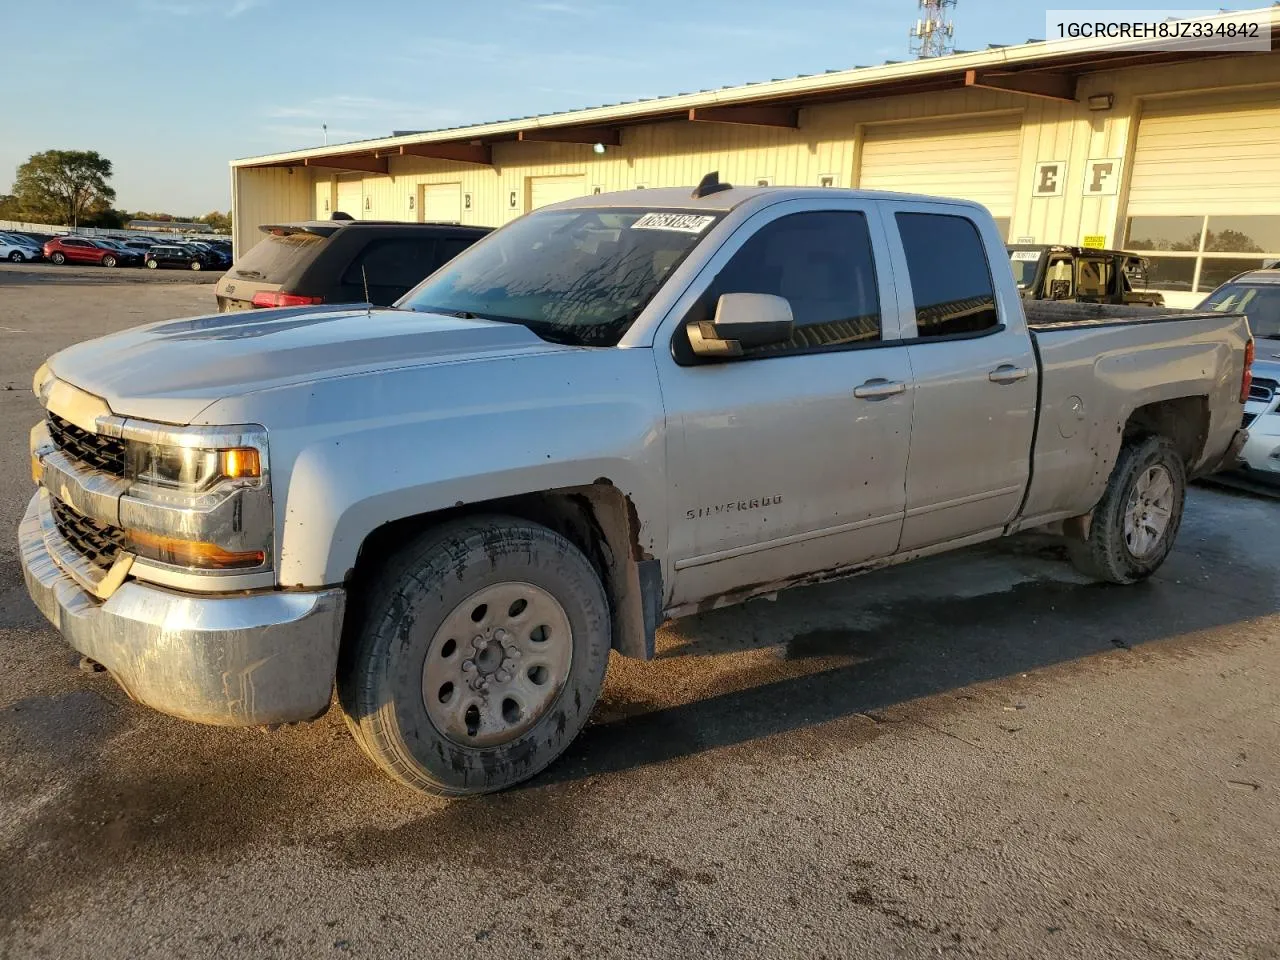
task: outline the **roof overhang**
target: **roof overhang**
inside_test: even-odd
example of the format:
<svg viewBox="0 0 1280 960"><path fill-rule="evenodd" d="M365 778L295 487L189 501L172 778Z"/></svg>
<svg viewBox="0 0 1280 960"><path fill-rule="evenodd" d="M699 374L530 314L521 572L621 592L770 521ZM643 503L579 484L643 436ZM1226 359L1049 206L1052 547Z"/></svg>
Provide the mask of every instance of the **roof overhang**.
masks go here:
<svg viewBox="0 0 1280 960"><path fill-rule="evenodd" d="M492 164L492 144L502 142L562 143L620 145L625 128L671 121L744 124L786 128L798 127L800 109L820 104L967 88L989 89L1028 97L1075 102L1080 76L1101 71L1245 55L1241 53L1154 49L1150 43L1121 40L1082 39L995 47L984 51L839 71L562 113L315 148L231 161L234 168L308 166L387 174L387 157L414 156L476 164ZM1280 6L1251 13L1272 23L1271 50L1252 54L1263 56L1280 49Z"/></svg>

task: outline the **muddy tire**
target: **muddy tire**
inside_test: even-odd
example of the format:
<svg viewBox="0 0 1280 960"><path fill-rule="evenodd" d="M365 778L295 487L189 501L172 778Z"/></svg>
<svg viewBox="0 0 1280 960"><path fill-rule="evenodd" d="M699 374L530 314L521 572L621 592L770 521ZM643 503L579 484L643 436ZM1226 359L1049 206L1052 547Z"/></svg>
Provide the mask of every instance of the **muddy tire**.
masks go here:
<svg viewBox="0 0 1280 960"><path fill-rule="evenodd" d="M1163 437L1151 437L1122 447L1105 492L1093 512L1088 539L1068 541L1072 563L1082 572L1096 579L1117 584L1132 584L1148 578L1163 564L1174 544L1183 514L1187 481L1185 464L1171 442Z"/></svg>
<svg viewBox="0 0 1280 960"><path fill-rule="evenodd" d="M348 725L359 746L390 776L417 790L450 796L495 792L533 776L551 764L578 734L592 710L603 682L610 648L610 609L598 574L580 550L562 536L542 526L512 517L482 516L451 521L416 538L388 562L363 595L357 624L347 638L338 677L339 696Z"/></svg>

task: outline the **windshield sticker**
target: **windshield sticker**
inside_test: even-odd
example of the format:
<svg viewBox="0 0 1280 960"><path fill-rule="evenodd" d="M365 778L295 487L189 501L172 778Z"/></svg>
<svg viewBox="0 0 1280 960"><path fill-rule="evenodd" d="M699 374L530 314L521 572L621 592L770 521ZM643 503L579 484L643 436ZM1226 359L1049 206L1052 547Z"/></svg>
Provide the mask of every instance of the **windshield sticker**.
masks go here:
<svg viewBox="0 0 1280 960"><path fill-rule="evenodd" d="M715 220L715 216L672 213L646 213L631 225L632 229L666 230L692 234L700 234Z"/></svg>
<svg viewBox="0 0 1280 960"><path fill-rule="evenodd" d="M1041 256L1043 251L1035 250L1021 250L1017 251L1013 251L1011 255L1011 260L1015 262L1026 261L1037 261Z"/></svg>

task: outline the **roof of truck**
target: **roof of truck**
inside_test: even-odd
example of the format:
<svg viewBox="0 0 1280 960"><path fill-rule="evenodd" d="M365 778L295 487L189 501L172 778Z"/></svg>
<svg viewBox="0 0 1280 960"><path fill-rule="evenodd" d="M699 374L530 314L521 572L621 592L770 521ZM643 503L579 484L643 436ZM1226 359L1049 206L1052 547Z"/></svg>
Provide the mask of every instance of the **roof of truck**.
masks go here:
<svg viewBox="0 0 1280 960"><path fill-rule="evenodd" d="M640 189L582 196L551 205L560 208L600 208L683 209L713 213L727 212L761 196L776 199L830 199L835 196L843 199L888 200L955 204L980 209L981 205L961 199L932 197L914 194L838 188L778 186L774 187L740 187L721 184L722 189L696 198L691 187Z"/></svg>

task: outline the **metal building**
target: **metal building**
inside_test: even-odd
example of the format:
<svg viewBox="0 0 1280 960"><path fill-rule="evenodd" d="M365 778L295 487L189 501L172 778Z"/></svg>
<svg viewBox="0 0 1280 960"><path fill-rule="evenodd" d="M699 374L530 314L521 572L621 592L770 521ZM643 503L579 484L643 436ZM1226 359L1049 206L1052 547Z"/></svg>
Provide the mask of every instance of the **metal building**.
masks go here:
<svg viewBox="0 0 1280 960"><path fill-rule="evenodd" d="M1143 49L1124 41L1081 40L1005 47L501 122L342 144L232 161L236 250L257 243L261 223L328 217L336 210L364 219L436 220L498 226L548 202L599 191L692 184L713 169L729 182L747 184L850 186L956 196L984 202L1014 241L1071 243L1149 251L1153 284L1174 305L1189 305L1230 275L1280 256L1280 45L1267 52L1236 54ZM1280 7L1263 12L1280 35Z"/></svg>

